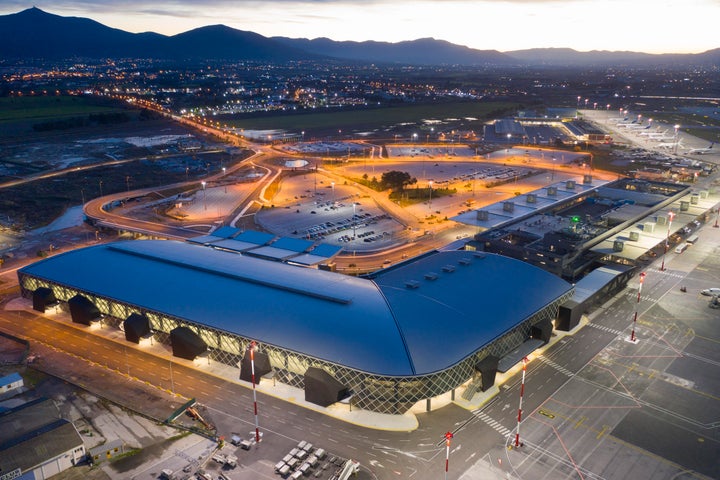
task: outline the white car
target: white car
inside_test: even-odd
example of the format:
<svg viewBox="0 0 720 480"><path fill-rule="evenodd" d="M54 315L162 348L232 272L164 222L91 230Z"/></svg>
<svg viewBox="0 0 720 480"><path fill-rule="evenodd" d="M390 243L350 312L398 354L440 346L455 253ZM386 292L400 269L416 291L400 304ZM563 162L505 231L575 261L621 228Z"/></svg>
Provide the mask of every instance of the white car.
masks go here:
<svg viewBox="0 0 720 480"><path fill-rule="evenodd" d="M717 295L720 296L720 288L719 288L713 287L715 288L710 288L702 290L700 294L707 296L713 296Z"/></svg>

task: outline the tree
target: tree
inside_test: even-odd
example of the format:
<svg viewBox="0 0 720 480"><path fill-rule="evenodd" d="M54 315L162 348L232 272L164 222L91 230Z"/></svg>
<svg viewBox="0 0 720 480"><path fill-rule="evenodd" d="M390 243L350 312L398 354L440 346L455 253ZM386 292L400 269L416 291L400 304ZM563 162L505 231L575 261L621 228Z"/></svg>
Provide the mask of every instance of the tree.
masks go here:
<svg viewBox="0 0 720 480"><path fill-rule="evenodd" d="M417 179L413 177L407 172L396 171L383 172L381 179L381 185L385 188L389 188L393 191L403 191L405 187L416 183Z"/></svg>

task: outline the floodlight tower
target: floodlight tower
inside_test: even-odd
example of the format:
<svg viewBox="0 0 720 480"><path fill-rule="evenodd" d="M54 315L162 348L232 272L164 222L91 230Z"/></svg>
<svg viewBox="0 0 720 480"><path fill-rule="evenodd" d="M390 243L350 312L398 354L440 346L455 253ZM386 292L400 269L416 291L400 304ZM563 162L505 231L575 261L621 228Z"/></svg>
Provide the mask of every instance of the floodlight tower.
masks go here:
<svg viewBox="0 0 720 480"><path fill-rule="evenodd" d="M518 413L518 420L516 433L515 440L515 447L519 447L521 445L520 438L520 425L522 418L522 406L524 390L525 382L526 370L526 366L528 362L528 358L524 357L522 361L523 362L522 377L520 393L520 397Z"/></svg>
<svg viewBox="0 0 720 480"><path fill-rule="evenodd" d="M256 443L260 443L260 438L258 416L258 411L257 404L255 375L254 360L254 352L256 348L256 342L252 341L249 348L251 364L251 379L253 390L254 415L255 419L255 435Z"/></svg>
<svg viewBox="0 0 720 480"><path fill-rule="evenodd" d="M448 431L444 436L445 436L446 442L446 453L445 474L445 480L447 480L447 476L449 468L449 457L451 441L454 436L453 433Z"/></svg>

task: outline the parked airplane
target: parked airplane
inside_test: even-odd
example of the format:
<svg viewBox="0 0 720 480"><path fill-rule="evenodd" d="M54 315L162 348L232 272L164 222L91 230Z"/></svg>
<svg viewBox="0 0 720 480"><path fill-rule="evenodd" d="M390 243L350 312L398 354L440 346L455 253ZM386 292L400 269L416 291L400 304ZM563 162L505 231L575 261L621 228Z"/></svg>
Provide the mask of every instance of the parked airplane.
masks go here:
<svg viewBox="0 0 720 480"><path fill-rule="evenodd" d="M674 142L661 142L657 144L658 149L659 148L663 148L668 149L680 148L682 144L682 140L678 140Z"/></svg>
<svg viewBox="0 0 720 480"><path fill-rule="evenodd" d="M665 129L665 130L661 132L657 127L655 131L643 132L639 133L640 136L646 136L650 137L657 136L663 136L668 130L669 129Z"/></svg>
<svg viewBox="0 0 720 480"><path fill-rule="evenodd" d="M712 153L713 151L714 142L712 142L708 147L704 148L697 148L691 149L686 153L691 154L705 154Z"/></svg>

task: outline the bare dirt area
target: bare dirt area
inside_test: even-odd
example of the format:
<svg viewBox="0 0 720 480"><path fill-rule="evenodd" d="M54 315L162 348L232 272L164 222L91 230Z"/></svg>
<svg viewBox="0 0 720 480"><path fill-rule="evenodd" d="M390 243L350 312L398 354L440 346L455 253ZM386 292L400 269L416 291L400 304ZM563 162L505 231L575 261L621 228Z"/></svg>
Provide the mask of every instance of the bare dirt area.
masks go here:
<svg viewBox="0 0 720 480"><path fill-rule="evenodd" d="M196 179L216 172L243 156L242 152L229 153L225 146L171 121L162 119L136 120L102 127L76 129L39 135L23 140L3 139L0 151L0 222L18 232L45 225L62 214L66 209L103 195Z"/></svg>

